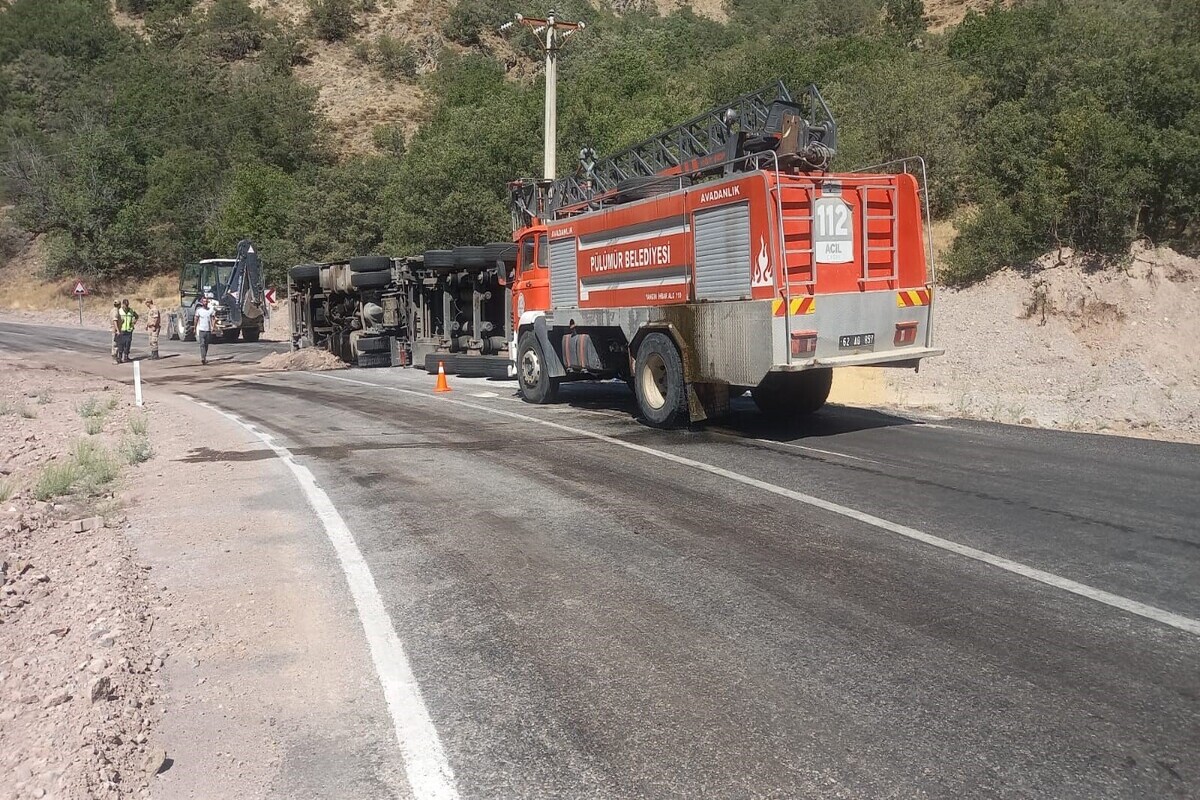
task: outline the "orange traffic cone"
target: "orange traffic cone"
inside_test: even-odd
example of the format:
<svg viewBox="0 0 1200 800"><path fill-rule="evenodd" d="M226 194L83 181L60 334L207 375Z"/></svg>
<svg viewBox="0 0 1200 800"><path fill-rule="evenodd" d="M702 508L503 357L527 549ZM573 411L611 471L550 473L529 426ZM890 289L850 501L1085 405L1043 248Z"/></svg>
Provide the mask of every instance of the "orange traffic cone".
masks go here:
<svg viewBox="0 0 1200 800"><path fill-rule="evenodd" d="M450 392L451 390L447 382L446 375L444 369L444 362L439 361L438 375L434 391L438 393L445 392Z"/></svg>

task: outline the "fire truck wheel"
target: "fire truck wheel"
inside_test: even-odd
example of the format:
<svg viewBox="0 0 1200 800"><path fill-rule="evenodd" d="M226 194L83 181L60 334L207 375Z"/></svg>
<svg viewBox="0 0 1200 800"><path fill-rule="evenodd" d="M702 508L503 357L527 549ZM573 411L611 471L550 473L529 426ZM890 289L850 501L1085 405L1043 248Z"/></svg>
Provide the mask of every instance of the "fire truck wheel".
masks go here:
<svg viewBox="0 0 1200 800"><path fill-rule="evenodd" d="M635 378L635 391L640 411L648 423L654 427L669 428L680 424L686 415L687 405L683 367L679 351L668 335L656 332L647 335L637 350Z"/></svg>
<svg viewBox="0 0 1200 800"><path fill-rule="evenodd" d="M781 420L804 416L815 412L824 405L830 392L832 380L832 369L815 369L792 373L771 373L751 392L756 404L764 414Z"/></svg>
<svg viewBox="0 0 1200 800"><path fill-rule="evenodd" d="M546 362L541 346L536 336L530 330L520 335L518 343L517 374L520 392L524 401L536 404L544 404L552 402L557 394L559 379L550 377L545 368Z"/></svg>

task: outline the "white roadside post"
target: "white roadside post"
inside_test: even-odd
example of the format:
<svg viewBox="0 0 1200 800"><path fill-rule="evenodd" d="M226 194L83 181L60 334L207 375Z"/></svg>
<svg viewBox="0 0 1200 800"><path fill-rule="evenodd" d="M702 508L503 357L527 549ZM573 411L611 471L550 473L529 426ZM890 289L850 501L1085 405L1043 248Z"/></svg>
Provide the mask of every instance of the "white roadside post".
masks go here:
<svg viewBox="0 0 1200 800"><path fill-rule="evenodd" d="M135 405L139 407L143 406L143 402L140 369L140 361L135 360L133 363L134 385Z"/></svg>
<svg viewBox="0 0 1200 800"><path fill-rule="evenodd" d="M506 23L499 28L504 33L515 24L521 24L531 29L545 54L545 73L546 79L544 121L544 180L553 181L556 176L556 136L557 122L556 107L557 55L564 43L576 32L585 28L585 22L564 22L556 19L555 12L552 8L545 19L532 18L517 14L514 21Z"/></svg>

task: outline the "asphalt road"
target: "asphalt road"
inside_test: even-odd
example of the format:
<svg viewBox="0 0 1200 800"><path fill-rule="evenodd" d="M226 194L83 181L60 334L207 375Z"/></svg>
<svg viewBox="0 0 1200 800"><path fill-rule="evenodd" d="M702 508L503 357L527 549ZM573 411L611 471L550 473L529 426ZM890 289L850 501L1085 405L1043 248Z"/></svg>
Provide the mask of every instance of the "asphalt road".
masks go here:
<svg viewBox="0 0 1200 800"><path fill-rule="evenodd" d="M1072 434L954 420L927 421L873 411L830 407L796 430L768 428L745 400L726 424L699 431L661 432L638 425L623 385L571 386L560 404L536 408L518 401L512 383L451 378L454 393L433 396L431 376L404 370L234 376L204 384L205 399L268 432L317 478L358 542L413 670L461 796L483 798L1200 797L1200 634L1200 534L1200 447L1115 437ZM0 349L36 355L45 346L79 347L86 339L42 328L23 338L0 323ZM194 459L275 458L273 451L227 453L199 447ZM1096 597L1069 590L1080 583Z"/></svg>

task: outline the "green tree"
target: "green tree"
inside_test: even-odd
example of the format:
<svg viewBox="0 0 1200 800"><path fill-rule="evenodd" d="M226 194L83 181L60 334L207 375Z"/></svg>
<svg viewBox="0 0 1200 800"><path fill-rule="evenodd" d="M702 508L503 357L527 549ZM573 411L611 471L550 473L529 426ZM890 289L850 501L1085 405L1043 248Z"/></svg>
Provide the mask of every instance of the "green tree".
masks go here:
<svg viewBox="0 0 1200 800"><path fill-rule="evenodd" d="M211 43L210 48L213 53L228 61L235 61L244 58L261 47L266 35L264 22L260 14L249 6L247 0L216 0L206 16L205 27Z"/></svg>

